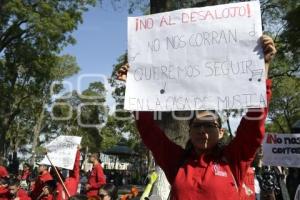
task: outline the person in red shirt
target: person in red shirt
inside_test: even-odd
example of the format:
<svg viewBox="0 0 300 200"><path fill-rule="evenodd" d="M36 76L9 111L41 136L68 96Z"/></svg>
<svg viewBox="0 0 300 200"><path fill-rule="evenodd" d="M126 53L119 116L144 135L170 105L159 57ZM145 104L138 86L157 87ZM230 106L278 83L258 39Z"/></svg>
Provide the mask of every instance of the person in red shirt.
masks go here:
<svg viewBox="0 0 300 200"><path fill-rule="evenodd" d="M6 168L5 167L0 165L0 178L8 178L9 176L9 174Z"/></svg>
<svg viewBox="0 0 300 200"><path fill-rule="evenodd" d="M0 200L9 200L9 196L8 183L7 178L0 178Z"/></svg>
<svg viewBox="0 0 300 200"><path fill-rule="evenodd" d="M21 171L20 180L23 181L28 181L30 174L31 176L30 165L28 163L24 163L22 173Z"/></svg>
<svg viewBox="0 0 300 200"><path fill-rule="evenodd" d="M39 175L37 178L37 180L35 181L33 189L31 193L31 198L35 200L43 193L43 189L46 185L45 183L48 181L54 180L48 171L48 167L46 165L40 164L38 169Z"/></svg>
<svg viewBox="0 0 300 200"><path fill-rule="evenodd" d="M43 188L42 189L42 193L35 199L38 200L56 200L56 181L54 180L48 180L50 181L46 181Z"/></svg>
<svg viewBox="0 0 300 200"><path fill-rule="evenodd" d="M9 174L5 166L5 162L3 157L0 157L0 178L8 178L9 176Z"/></svg>
<svg viewBox="0 0 300 200"><path fill-rule="evenodd" d="M249 109L245 117L243 117L237 130L236 136L227 146L219 145L224 134L224 130L221 126L221 119L215 111L196 111L189 124L189 139L185 150L167 138L165 134L155 122L153 112L139 112L136 119L137 127L144 143L152 152L155 160L165 173L167 178L171 185L170 200L187 200L204 199L215 200L219 199L236 200L240 199L240 194L246 173L255 156L256 151L263 141L264 135L264 125L268 110L268 104L265 108L253 109ZM265 55L265 72L267 78L269 64L276 51L274 43L270 37L264 35L261 39ZM117 77L120 80L127 80L128 65L124 65L118 72ZM271 81L267 79L267 100L270 101L271 95Z"/></svg>
<svg viewBox="0 0 300 200"><path fill-rule="evenodd" d="M76 156L73 169L69 171L69 175L64 181L64 183L71 197L77 193L77 190L80 178L80 151L78 150L76 154ZM59 181L57 184L57 193L56 200L67 200L68 198L68 196L65 191L61 183Z"/></svg>
<svg viewBox="0 0 300 200"><path fill-rule="evenodd" d="M28 189L29 187L29 182L30 184L29 178L31 174L30 165L28 163L24 163L23 165L23 169L21 173L19 174L18 178L20 181L20 186L24 189Z"/></svg>
<svg viewBox="0 0 300 200"><path fill-rule="evenodd" d="M90 197L97 196L98 192L98 191L102 185L106 184L106 179L101 165L99 159L99 155L98 153L94 153L90 155L90 162L94 163L93 164L93 167L91 172L88 178L88 181L85 187L87 196Z"/></svg>
<svg viewBox="0 0 300 200"><path fill-rule="evenodd" d="M8 199L13 200L31 200L31 199L28 195L26 191L21 188L20 187L20 183L18 179L10 179L9 182L8 186L9 190L10 198Z"/></svg>

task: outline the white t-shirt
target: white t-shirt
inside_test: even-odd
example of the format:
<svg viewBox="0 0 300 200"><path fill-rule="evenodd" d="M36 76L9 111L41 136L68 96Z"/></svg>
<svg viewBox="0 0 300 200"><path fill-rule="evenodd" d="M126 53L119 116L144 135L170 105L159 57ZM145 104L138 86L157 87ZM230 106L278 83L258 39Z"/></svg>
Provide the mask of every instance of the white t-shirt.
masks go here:
<svg viewBox="0 0 300 200"><path fill-rule="evenodd" d="M259 194L261 190L259 185L259 181L257 179L255 175L254 182L254 189L256 194Z"/></svg>

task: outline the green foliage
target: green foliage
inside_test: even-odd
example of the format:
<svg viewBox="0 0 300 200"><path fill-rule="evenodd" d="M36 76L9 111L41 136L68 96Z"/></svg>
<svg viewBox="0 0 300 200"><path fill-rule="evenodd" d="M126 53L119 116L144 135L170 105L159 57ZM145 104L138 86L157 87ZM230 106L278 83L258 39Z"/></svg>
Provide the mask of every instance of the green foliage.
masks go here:
<svg viewBox="0 0 300 200"><path fill-rule="evenodd" d="M273 80L273 89L272 87L273 94L270 106L269 117L271 120L266 127L267 131L281 133L290 133L293 125L296 121L300 119L300 106L299 101L300 89L299 84L300 64L299 60L300 52L300 42L299 38L300 30L300 24L298 18L300 17L299 13L300 9L300 3L296 1L278 1L279 4L275 4L274 1L269 1L274 4L270 4L268 12L272 14L273 24L277 23L278 29L271 30L275 36L276 44L278 52L271 66L270 72L270 76ZM272 5L277 7L275 10L270 8Z"/></svg>
<svg viewBox="0 0 300 200"><path fill-rule="evenodd" d="M117 122L117 120L112 116L108 116L108 118L105 125L101 130L101 135L102 139L101 146L102 149L106 149L110 148L115 145L118 144L122 137L122 134L118 127Z"/></svg>
<svg viewBox="0 0 300 200"><path fill-rule="evenodd" d="M75 135L83 137L82 142L82 147L88 147L92 151L97 151L104 148L101 146L108 146L111 142L109 138L110 136L111 140L117 139L115 132L111 129L103 128L105 121L109 124L111 123L111 118L105 119L108 114L108 109L105 103L105 99L106 91L104 85L100 82L94 82L90 83L89 87L80 94L76 91L72 91L72 93L67 93L61 98L56 100L53 107L52 112L53 117L50 122L51 126L48 132L56 132L60 135ZM109 143L108 145L105 143Z"/></svg>
<svg viewBox="0 0 300 200"><path fill-rule="evenodd" d="M29 133L22 129L32 130L35 123L46 104L51 103L51 96L50 92L51 86L54 81L59 81L78 72L79 68L76 63L74 57L67 55L59 55L62 49L69 44L74 44L75 41L71 34L82 21L82 14L90 6L95 5L95 0L85 0L63 1L56 0L50 1L43 1L3 0L0 5L0 89L1 93L0 110L0 138L1 154L5 148L5 143L10 143L6 139L18 138L17 135L18 130L24 133ZM54 88L56 93L62 88L58 86ZM26 126L22 125L29 121ZM23 128L19 129L17 127Z"/></svg>
<svg viewBox="0 0 300 200"><path fill-rule="evenodd" d="M272 101L270 105L269 117L273 123L268 125L267 130L271 132L291 133L292 126L296 121L300 119L300 100L299 102L300 94L300 79L293 77L287 77L287 76L280 79L275 79L273 82L273 97Z"/></svg>
<svg viewBox="0 0 300 200"><path fill-rule="evenodd" d="M128 134L128 138L126 139L123 138L123 143L125 143L136 152L138 152L145 153L145 149L139 147L141 147L142 146L141 141L138 135L134 119L131 113L123 109L125 92L125 83L121 81L116 80L116 74L118 70L119 70L121 66L128 62L127 57L127 53L125 53L118 58L117 62L113 67L111 78L109 81L114 90L112 95L116 102L116 109L114 115L111 117L114 121L114 129L119 131L120 135L124 137L124 134Z"/></svg>
<svg viewBox="0 0 300 200"><path fill-rule="evenodd" d="M127 8L129 14L131 14L135 12L149 13L149 0L100 0L100 6L104 7L108 5L112 7L115 11L122 10L125 8L123 7Z"/></svg>
<svg viewBox="0 0 300 200"><path fill-rule="evenodd" d="M297 57L299 59L300 50L299 52L300 46L300 40L299 36L300 32L300 21L298 20L300 17L300 3L296 8L292 10L288 13L287 14L285 18L287 21L287 27L285 31L283 32L282 37L286 42L287 46L287 47L290 51L294 52L296 58Z"/></svg>

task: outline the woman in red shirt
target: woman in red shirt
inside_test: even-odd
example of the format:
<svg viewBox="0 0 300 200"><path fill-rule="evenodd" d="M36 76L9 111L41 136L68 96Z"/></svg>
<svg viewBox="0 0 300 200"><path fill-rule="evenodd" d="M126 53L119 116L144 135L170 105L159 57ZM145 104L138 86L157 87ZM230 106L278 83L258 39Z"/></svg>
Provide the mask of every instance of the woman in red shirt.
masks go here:
<svg viewBox="0 0 300 200"><path fill-rule="evenodd" d="M267 114L268 107L260 109L250 109L241 121L237 131L236 136L227 146L220 148L219 143L224 134L224 130L221 126L221 120L218 114L214 111L202 111L196 112L194 117L190 122L190 137L187 146L190 148L184 149L167 138L165 134L154 121L153 112L139 112L138 117L136 121L139 132L144 143L152 152L156 162L164 171L168 180L172 186L171 191L171 200L182 199L186 200L205 199L219 199L238 200L247 170L254 158L257 149L262 142L264 135L264 125ZM271 60L276 51L273 40L269 37L265 35L261 37L265 55L265 59L266 79L267 79L268 69ZM119 70L117 75L119 80L126 80L126 76L129 65L125 65ZM271 81L267 80L267 100L270 101L271 93Z"/></svg>
<svg viewBox="0 0 300 200"><path fill-rule="evenodd" d="M20 180L23 181L28 181L30 174L31 176L30 165L28 163L24 163L22 172L20 176Z"/></svg>

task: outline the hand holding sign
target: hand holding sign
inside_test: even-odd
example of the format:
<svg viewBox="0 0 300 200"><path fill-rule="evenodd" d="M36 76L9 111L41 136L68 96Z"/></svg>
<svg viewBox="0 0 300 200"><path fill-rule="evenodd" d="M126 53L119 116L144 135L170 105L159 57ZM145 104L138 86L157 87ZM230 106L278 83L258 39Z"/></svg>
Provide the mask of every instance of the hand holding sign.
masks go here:
<svg viewBox="0 0 300 200"><path fill-rule="evenodd" d="M274 42L272 38L266 35L263 35L261 38L262 43L263 47L265 63L265 74L267 79L268 77L268 73L269 65L271 62L273 58L277 51L275 47L275 46Z"/></svg>
<svg viewBox="0 0 300 200"><path fill-rule="evenodd" d="M263 46L264 53L265 63L269 64L273 58L274 56L277 52L273 39L269 36L267 35L263 35L261 38L261 39Z"/></svg>
<svg viewBox="0 0 300 200"><path fill-rule="evenodd" d="M116 77L117 75L117 80L126 81L127 79L127 73L129 68L129 64L127 62L125 65L121 66L121 67L117 72Z"/></svg>

